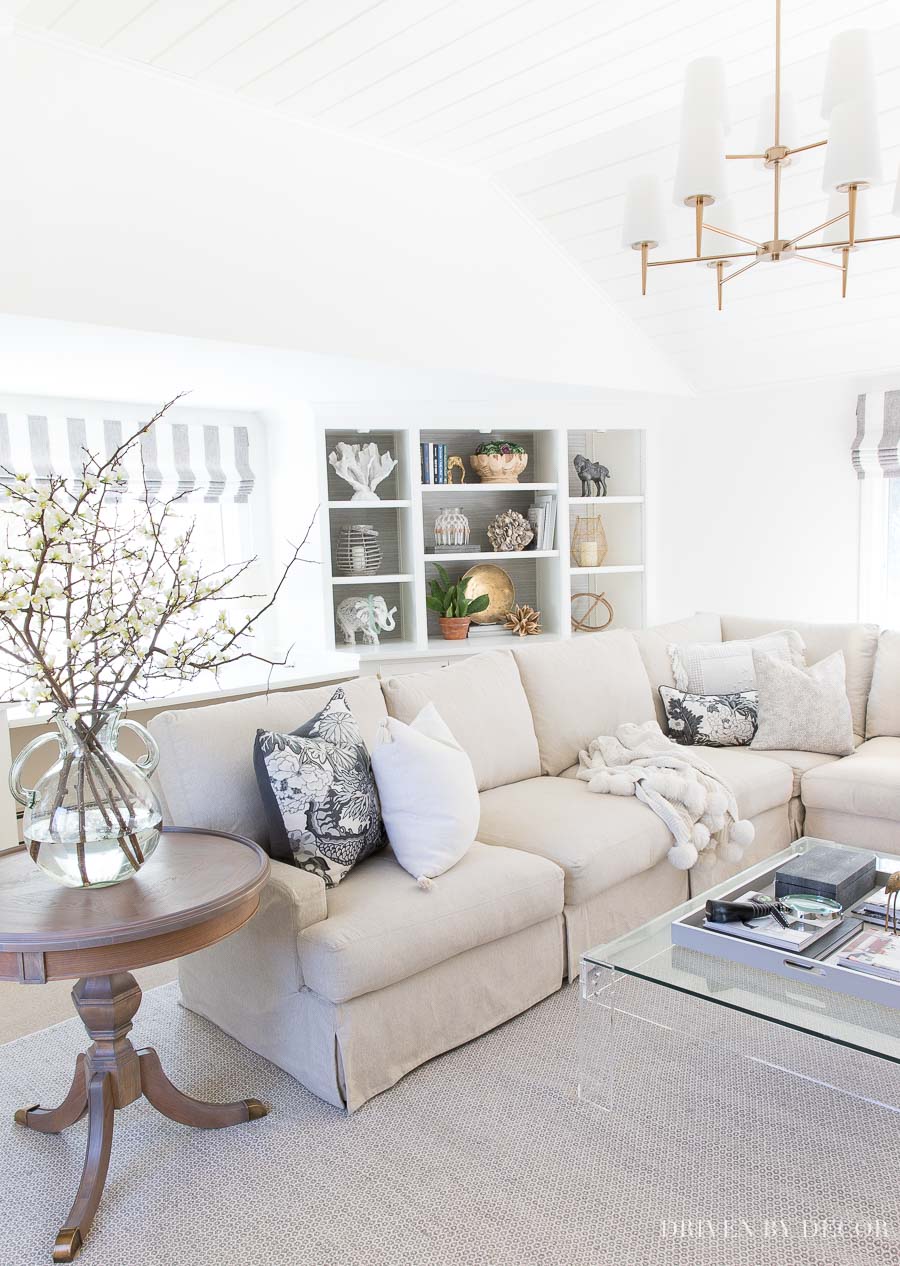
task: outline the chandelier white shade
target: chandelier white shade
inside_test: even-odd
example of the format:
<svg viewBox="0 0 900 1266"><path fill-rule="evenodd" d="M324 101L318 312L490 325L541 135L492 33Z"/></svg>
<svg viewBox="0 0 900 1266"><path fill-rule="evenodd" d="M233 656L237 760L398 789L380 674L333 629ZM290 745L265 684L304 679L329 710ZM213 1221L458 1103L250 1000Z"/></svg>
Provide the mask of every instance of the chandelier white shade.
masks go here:
<svg viewBox="0 0 900 1266"><path fill-rule="evenodd" d="M713 117L708 117L692 124L687 118L683 118L673 193L675 203L680 206L693 205L698 197L711 202L724 198L726 193L726 175L724 129Z"/></svg>
<svg viewBox="0 0 900 1266"><path fill-rule="evenodd" d="M715 272L717 307L722 311L724 287L761 263L780 263L795 260L839 273L842 297L847 294L850 255L858 245L900 240L900 234L870 235L864 217L867 187L881 183L882 171L872 43L867 31L852 30L832 38L827 61L822 109L829 121L827 139L806 141L799 130L790 97L782 91L781 21L782 0L775 0L774 93L762 101L756 149L750 153L726 153L724 138L729 119L722 60L714 57L697 58L687 66L673 194L675 206L694 208L694 256L651 261L648 254L663 235L655 185L640 178L629 186L623 243L641 250L641 292L647 294L649 269L682 265L698 260ZM743 160L762 165L772 176L771 225L762 239L738 231L727 200L726 163ZM824 148L823 188L831 197L827 208L818 213L819 222L801 230L782 216L782 178L797 157L806 162ZM892 210L900 217L900 172ZM839 259L825 258L822 251Z"/></svg>
<svg viewBox="0 0 900 1266"><path fill-rule="evenodd" d="M637 248L644 244L656 247L665 237L665 227L662 186L658 177L653 174L642 174L632 178L626 188L623 233L623 246Z"/></svg>
<svg viewBox="0 0 900 1266"><path fill-rule="evenodd" d="M835 106L858 96L875 97L875 64L870 33L863 29L853 29L835 35L830 42L827 61L821 111L823 118L830 118Z"/></svg>
<svg viewBox="0 0 900 1266"><path fill-rule="evenodd" d="M863 186L880 183L882 176L881 158L877 115L873 98L866 94L836 104L831 113L822 187L827 191L849 189L852 185Z"/></svg>
<svg viewBox="0 0 900 1266"><path fill-rule="evenodd" d="M692 61L686 66L682 108L682 121L694 125L710 119L719 124L726 133L730 127L730 116L727 98L724 59L716 56L706 56Z"/></svg>

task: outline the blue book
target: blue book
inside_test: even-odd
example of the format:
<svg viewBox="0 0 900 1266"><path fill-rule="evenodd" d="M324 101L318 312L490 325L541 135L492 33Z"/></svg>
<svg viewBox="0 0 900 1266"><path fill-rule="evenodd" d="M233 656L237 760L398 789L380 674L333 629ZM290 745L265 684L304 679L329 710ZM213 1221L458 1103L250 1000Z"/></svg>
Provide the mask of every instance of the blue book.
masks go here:
<svg viewBox="0 0 900 1266"><path fill-rule="evenodd" d="M428 461L428 444L424 442L420 444L421 456L421 482L428 485L431 481L431 474Z"/></svg>

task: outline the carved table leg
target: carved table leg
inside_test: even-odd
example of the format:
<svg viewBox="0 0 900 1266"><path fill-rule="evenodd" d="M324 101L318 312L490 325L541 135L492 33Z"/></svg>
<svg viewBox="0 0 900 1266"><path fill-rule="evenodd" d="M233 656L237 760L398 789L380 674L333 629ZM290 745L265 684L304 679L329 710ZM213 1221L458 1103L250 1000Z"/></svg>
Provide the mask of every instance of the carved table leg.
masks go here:
<svg viewBox="0 0 900 1266"><path fill-rule="evenodd" d="M63 1101L58 1107L50 1109L36 1105L30 1108L17 1110L15 1114L15 1123L46 1133L58 1133L80 1120L88 1110L88 1100L85 1073L85 1056L81 1053L76 1060L76 1070L70 1090Z"/></svg>
<svg viewBox="0 0 900 1266"><path fill-rule="evenodd" d="M155 1108L165 1116L182 1124L203 1128L221 1128L259 1118L267 1114L267 1109L259 1100L251 1099L219 1104L198 1100L184 1094L173 1085L163 1070L157 1052L151 1048L139 1050L142 1092Z"/></svg>
<svg viewBox="0 0 900 1266"><path fill-rule="evenodd" d="M192 1099L175 1088L164 1073L155 1050L136 1051L128 1036L141 999L141 990L131 973L122 972L111 975L79 979L72 993L73 1003L93 1042L85 1053L77 1057L74 1082L64 1101L55 1109L36 1107L19 1110L14 1117L19 1124L45 1132L59 1132L88 1112L89 1121L87 1147L80 1187L66 1223L59 1232L53 1252L53 1262L69 1262L75 1257L90 1230L103 1190L109 1163L115 1112L144 1095L161 1113L183 1124L215 1129L263 1117L268 1110L255 1098L226 1104L214 1104Z"/></svg>
<svg viewBox="0 0 900 1266"><path fill-rule="evenodd" d="M53 1262L68 1262L73 1260L90 1229L101 1197L108 1169L112 1142L114 1117L113 1078L109 1072L95 1072L91 1078L88 1094L89 1104L89 1129L82 1177L76 1197L65 1224L58 1233L53 1252Z"/></svg>

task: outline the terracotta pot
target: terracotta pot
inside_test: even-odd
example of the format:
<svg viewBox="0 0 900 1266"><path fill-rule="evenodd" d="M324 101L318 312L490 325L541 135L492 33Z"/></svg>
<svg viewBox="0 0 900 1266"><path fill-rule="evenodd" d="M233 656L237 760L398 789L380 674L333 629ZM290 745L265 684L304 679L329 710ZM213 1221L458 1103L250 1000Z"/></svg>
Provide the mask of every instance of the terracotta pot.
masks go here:
<svg viewBox="0 0 900 1266"><path fill-rule="evenodd" d="M463 640L467 638L471 621L470 617L440 617L439 622L442 634L445 640Z"/></svg>
<svg viewBox="0 0 900 1266"><path fill-rule="evenodd" d="M528 462L528 454L476 454L469 458L472 469L482 482L495 483L516 483L520 474L525 470Z"/></svg>

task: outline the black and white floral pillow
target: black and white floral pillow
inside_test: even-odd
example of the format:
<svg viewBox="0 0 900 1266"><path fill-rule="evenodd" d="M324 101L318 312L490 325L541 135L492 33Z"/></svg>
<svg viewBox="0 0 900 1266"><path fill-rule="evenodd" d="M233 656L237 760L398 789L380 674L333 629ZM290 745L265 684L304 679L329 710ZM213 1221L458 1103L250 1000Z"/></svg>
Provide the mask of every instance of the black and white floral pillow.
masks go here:
<svg viewBox="0 0 900 1266"><path fill-rule="evenodd" d="M270 856L320 875L328 888L340 882L355 864L386 844L377 791L368 754L357 723L340 687L321 711L289 735L258 729L254 746L254 766L268 824Z"/></svg>
<svg viewBox="0 0 900 1266"><path fill-rule="evenodd" d="M715 747L748 746L757 732L758 693L754 690L716 695L691 694L666 686L660 686L659 691L666 713L669 737L678 744Z"/></svg>

